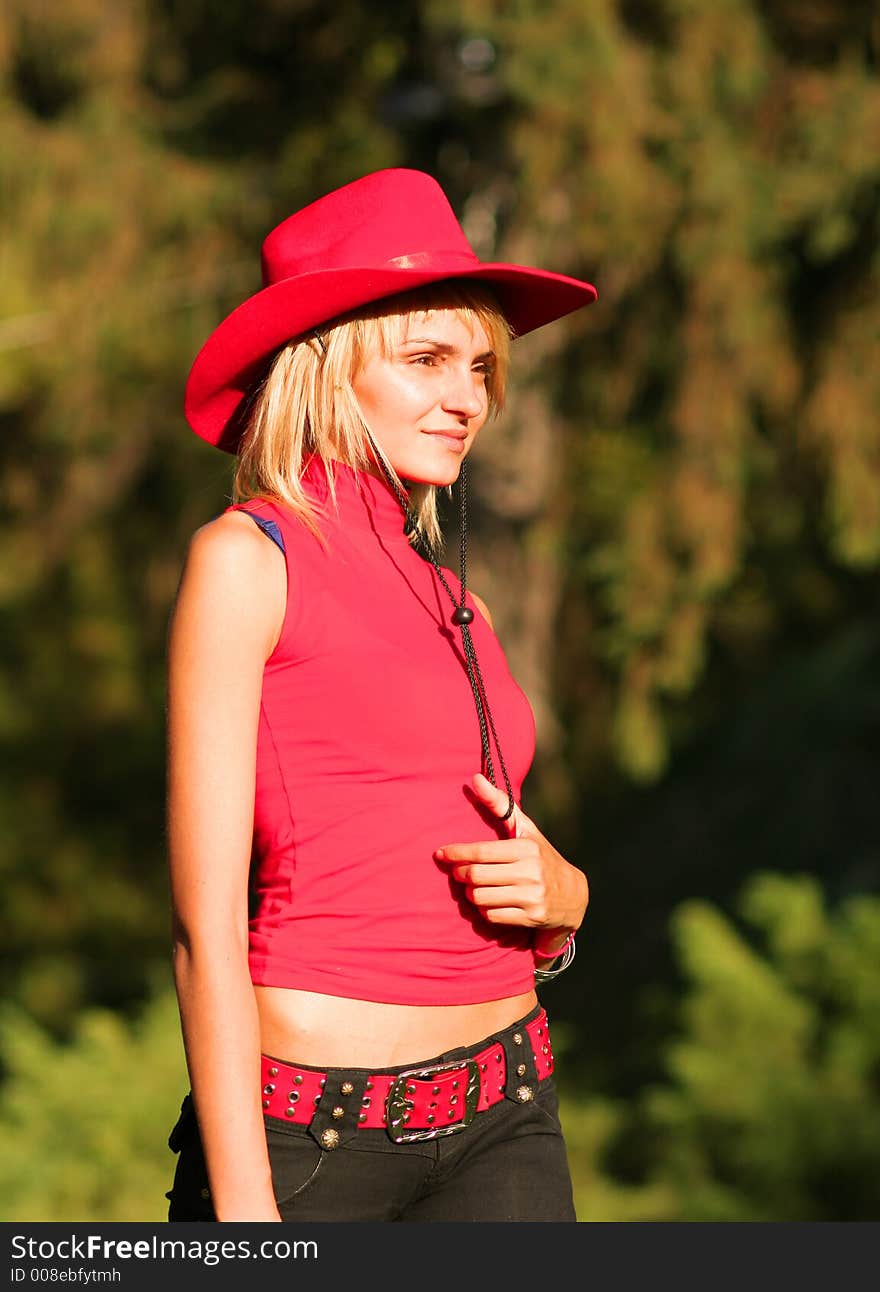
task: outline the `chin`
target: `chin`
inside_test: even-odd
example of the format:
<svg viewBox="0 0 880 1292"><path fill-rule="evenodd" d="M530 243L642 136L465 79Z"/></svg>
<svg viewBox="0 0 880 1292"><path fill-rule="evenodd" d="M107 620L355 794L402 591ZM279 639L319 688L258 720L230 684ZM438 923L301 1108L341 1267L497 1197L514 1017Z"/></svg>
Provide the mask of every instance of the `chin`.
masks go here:
<svg viewBox="0 0 880 1292"><path fill-rule="evenodd" d="M461 461L457 461L444 470L438 467L413 469L400 472L401 478L413 484L428 485L436 487L446 487L454 484L459 477L461 466Z"/></svg>
<svg viewBox="0 0 880 1292"><path fill-rule="evenodd" d="M466 455L444 451L440 453L425 454L421 453L412 455L409 460L401 464L398 474L414 483L439 487L446 487L454 484L459 477L462 464Z"/></svg>

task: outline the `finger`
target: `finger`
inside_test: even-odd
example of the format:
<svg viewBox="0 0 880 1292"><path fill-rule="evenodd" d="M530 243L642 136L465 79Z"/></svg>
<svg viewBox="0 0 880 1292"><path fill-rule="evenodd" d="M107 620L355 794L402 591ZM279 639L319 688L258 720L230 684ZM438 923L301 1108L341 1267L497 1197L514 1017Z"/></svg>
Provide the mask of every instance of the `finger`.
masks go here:
<svg viewBox="0 0 880 1292"><path fill-rule="evenodd" d="M522 844L516 839L506 839L443 845L434 852L435 859L439 861L454 862L512 862L522 857Z"/></svg>
<svg viewBox="0 0 880 1292"><path fill-rule="evenodd" d="M489 887L478 885L468 885L466 892L468 899L476 906L485 912L491 910L516 910L524 917L527 905L519 888L514 885L506 885L498 887Z"/></svg>
<svg viewBox="0 0 880 1292"><path fill-rule="evenodd" d="M461 883L479 887L497 887L516 885L530 893L539 891L540 886L530 871L518 863L495 863L491 865L481 864L460 864L453 867L451 872L454 879Z"/></svg>
<svg viewBox="0 0 880 1292"><path fill-rule="evenodd" d="M533 924L522 908L511 906L499 908L488 908L481 911L481 917L488 922L494 924L518 926L531 928Z"/></svg>
<svg viewBox="0 0 880 1292"><path fill-rule="evenodd" d="M510 803L506 789L501 789L492 784L483 773L476 773L472 779L472 787L479 800L498 818L504 818L508 811ZM504 822L513 837L518 835L520 810L516 803L513 812L509 818Z"/></svg>

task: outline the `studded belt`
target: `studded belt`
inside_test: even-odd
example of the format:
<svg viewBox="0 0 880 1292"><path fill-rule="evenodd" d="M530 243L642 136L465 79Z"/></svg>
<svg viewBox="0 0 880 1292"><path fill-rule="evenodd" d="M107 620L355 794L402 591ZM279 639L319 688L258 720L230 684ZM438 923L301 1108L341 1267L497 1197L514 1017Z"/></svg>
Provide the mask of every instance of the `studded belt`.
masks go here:
<svg viewBox="0 0 880 1292"><path fill-rule="evenodd" d="M307 1125L323 1148L334 1148L356 1129L385 1129L396 1143L430 1139L462 1130L478 1114L507 1098L523 1104L533 1100L537 1083L552 1074L554 1063L546 1014L543 1010L532 1020L497 1034L493 1041L471 1057L414 1067L401 1072L369 1074L362 1070L324 1072L287 1063L263 1054L261 1058L262 1105L265 1115L296 1125Z"/></svg>

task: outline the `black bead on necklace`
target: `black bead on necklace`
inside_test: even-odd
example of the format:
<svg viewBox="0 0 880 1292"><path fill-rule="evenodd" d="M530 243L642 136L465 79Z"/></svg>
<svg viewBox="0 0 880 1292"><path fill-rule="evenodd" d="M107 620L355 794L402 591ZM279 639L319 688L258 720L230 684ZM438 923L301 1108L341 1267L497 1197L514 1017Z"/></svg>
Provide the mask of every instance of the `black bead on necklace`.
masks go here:
<svg viewBox="0 0 880 1292"><path fill-rule="evenodd" d="M508 808L501 820L508 820L514 812L515 803L505 762L496 730L470 629L474 616L473 610L465 604L467 581L467 461L463 461L459 477L460 565L460 596L456 598L409 507L408 500L380 457L377 453L377 459L404 513L404 533L415 536L417 547L431 564L455 608L450 621L461 630L463 652L480 728L484 773L493 785L497 785L491 747L494 743L508 799Z"/></svg>

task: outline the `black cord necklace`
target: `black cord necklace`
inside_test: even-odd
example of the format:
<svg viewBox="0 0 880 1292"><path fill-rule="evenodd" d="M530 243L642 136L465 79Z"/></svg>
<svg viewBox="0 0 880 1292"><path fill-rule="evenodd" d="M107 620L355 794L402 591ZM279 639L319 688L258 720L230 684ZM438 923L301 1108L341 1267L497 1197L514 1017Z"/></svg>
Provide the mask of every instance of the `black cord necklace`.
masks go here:
<svg viewBox="0 0 880 1292"><path fill-rule="evenodd" d="M494 742L508 799L508 808L501 820L507 820L513 815L515 804L509 777L491 711L470 628L475 613L465 604L467 581L467 461L462 462L459 480L460 560L460 597L456 598L424 537L416 519L409 507L408 500L388 470L381 458L377 455L380 466L404 513L404 533L414 535L419 549L433 567L441 584L455 607L450 620L461 630L463 651L480 727L484 772L493 785L497 785L490 741Z"/></svg>

